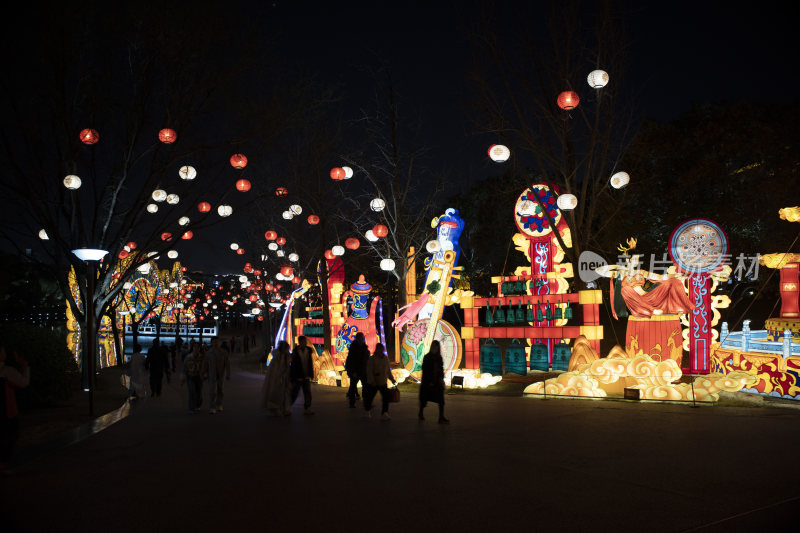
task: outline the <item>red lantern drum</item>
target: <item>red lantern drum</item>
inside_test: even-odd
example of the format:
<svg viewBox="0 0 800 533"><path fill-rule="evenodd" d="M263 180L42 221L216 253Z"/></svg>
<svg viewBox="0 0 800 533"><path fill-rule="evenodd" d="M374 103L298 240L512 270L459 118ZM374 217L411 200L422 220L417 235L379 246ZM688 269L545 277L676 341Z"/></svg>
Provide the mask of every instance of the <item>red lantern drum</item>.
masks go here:
<svg viewBox="0 0 800 533"><path fill-rule="evenodd" d="M247 157L242 154L238 153L234 154L230 157L230 163L232 167L237 169L241 169L245 168L248 162Z"/></svg>
<svg viewBox="0 0 800 533"><path fill-rule="evenodd" d="M251 183L249 180L243 179L239 179L238 181L237 179L235 186L238 191L242 192L246 192L250 190L251 188Z"/></svg>
<svg viewBox="0 0 800 533"><path fill-rule="evenodd" d="M320 220L319 216L313 214L308 216L307 220L310 225L317 225L320 221Z"/></svg>
<svg viewBox="0 0 800 533"><path fill-rule="evenodd" d="M165 144L171 144L176 141L177 137L175 130L168 128L164 128L159 131L158 137L161 142Z"/></svg>
<svg viewBox="0 0 800 533"><path fill-rule="evenodd" d="M375 236L382 238L387 236L388 234L388 230L387 226L381 224L377 224L379 225L374 226L372 231Z"/></svg>
<svg viewBox="0 0 800 533"><path fill-rule="evenodd" d="M264 235L266 240L272 241L276 239L277 238L277 234L276 232L272 230L268 230Z"/></svg>
<svg viewBox="0 0 800 533"><path fill-rule="evenodd" d="M578 94L573 91L565 91L560 93L557 99L557 103L559 107L565 110L570 110L576 108L578 105L580 100Z"/></svg>
<svg viewBox="0 0 800 533"><path fill-rule="evenodd" d="M349 249L353 250L357 250L360 246L360 241L356 238L351 237L351 238L346 239L345 244L345 246Z"/></svg>
<svg viewBox="0 0 800 533"><path fill-rule="evenodd" d="M99 140L99 133L94 129L87 128L80 131L79 137L84 144L91 145L96 144Z"/></svg>
<svg viewBox="0 0 800 533"><path fill-rule="evenodd" d="M288 190L284 187L278 187L275 192L276 196L281 197L288 195Z"/></svg>
<svg viewBox="0 0 800 533"><path fill-rule="evenodd" d="M210 203L206 202L200 202L197 207L198 211L202 212L203 213L209 212L211 210L211 206Z"/></svg>
<svg viewBox="0 0 800 533"><path fill-rule="evenodd" d="M335 167L331 169L330 173L330 177L334 180L340 181L345 179L346 173L344 169L340 167Z"/></svg>

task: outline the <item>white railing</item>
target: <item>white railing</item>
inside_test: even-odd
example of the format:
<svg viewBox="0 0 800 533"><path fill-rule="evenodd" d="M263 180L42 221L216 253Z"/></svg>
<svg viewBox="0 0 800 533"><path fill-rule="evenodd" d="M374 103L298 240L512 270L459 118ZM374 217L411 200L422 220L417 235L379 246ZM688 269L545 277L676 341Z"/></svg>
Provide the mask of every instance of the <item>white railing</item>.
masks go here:
<svg viewBox="0 0 800 533"><path fill-rule="evenodd" d="M800 343L796 342L792 342L792 333L788 330L784 330L784 336L782 341L771 341L767 340L768 330L750 330L750 320L744 320L742 331L736 332L729 332L727 322L723 322L720 333L721 344L721 348L735 349L747 352L774 354L782 355L783 357L796 356L800 356Z"/></svg>
<svg viewBox="0 0 800 533"><path fill-rule="evenodd" d="M182 337L197 337L210 338L218 335L218 326L208 327L197 327L193 325L181 325L177 333ZM152 325L140 325L138 328L138 335L146 337L149 336L156 336L160 329L160 335L166 337L175 336L176 332L176 326L171 324L163 324L159 327ZM126 324L125 331L125 335L133 335L133 327Z"/></svg>

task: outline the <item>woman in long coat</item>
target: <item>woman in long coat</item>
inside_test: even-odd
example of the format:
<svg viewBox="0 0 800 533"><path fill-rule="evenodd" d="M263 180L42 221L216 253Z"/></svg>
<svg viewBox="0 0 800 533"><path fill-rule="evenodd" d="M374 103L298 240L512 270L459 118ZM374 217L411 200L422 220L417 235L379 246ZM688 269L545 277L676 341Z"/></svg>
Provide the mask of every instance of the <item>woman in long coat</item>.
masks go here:
<svg viewBox="0 0 800 533"><path fill-rule="evenodd" d="M282 340L276 349L271 352L272 358L268 365L262 390L262 408L266 408L273 416L282 415L287 416L291 414L290 405L290 383L289 376L291 355L289 344Z"/></svg>
<svg viewBox="0 0 800 533"><path fill-rule="evenodd" d="M438 422L441 424L448 424L449 420L444 416L444 377L443 360L439 341L434 340L431 344L430 351L424 356L422 364L422 374L420 392L420 400L419 419L424 421L424 416L423 411L428 401L439 404L439 417Z"/></svg>

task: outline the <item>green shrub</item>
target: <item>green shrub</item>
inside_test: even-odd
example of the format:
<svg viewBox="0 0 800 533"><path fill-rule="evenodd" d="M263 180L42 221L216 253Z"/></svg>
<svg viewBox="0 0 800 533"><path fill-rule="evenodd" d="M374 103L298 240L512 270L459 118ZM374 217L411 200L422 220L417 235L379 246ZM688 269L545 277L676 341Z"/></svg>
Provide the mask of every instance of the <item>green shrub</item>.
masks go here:
<svg viewBox="0 0 800 533"><path fill-rule="evenodd" d="M79 369L64 340L50 330L22 324L0 326L0 345L5 346L7 357L6 364L15 365L13 355L15 351L31 365L31 380L29 386L25 389L18 391L17 396L21 407L37 407L68 399L79 380Z"/></svg>

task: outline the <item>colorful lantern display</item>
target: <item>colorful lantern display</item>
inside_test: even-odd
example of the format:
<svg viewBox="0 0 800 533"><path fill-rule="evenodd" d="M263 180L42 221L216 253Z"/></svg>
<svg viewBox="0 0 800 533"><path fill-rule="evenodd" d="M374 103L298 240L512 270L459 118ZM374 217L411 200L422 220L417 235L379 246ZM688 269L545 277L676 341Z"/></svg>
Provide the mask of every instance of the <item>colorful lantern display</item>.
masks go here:
<svg viewBox="0 0 800 533"><path fill-rule="evenodd" d="M356 238L351 237L351 238L346 239L345 244L345 246L349 249L353 250L357 250L360 246L360 241Z"/></svg>
<svg viewBox="0 0 800 533"><path fill-rule="evenodd" d="M589 86L595 89L599 89L607 85L609 81L609 77L608 73L602 70L593 70L587 77L587 82Z"/></svg>
<svg viewBox="0 0 800 533"><path fill-rule="evenodd" d="M557 99L557 103L559 107L565 110L570 110L576 108L578 105L580 100L578 94L573 91L565 91L560 93Z"/></svg>
<svg viewBox="0 0 800 533"><path fill-rule="evenodd" d="M500 144L494 144L489 147L488 152L490 159L495 162L500 163L504 162L508 160L510 156L510 149L504 145Z"/></svg>
<svg viewBox="0 0 800 533"><path fill-rule="evenodd" d="M291 278L294 272L292 267L287 265L285 265L281 268L280 273L286 278Z"/></svg>
<svg viewBox="0 0 800 533"><path fill-rule="evenodd" d="M247 157L242 154L238 153L234 154L230 157L230 163L233 168L238 169L244 169L247 165L248 161Z"/></svg>
<svg viewBox="0 0 800 533"><path fill-rule="evenodd" d="M276 240L276 243L281 246L285 245L286 243L286 238L282 237L278 237Z"/></svg>
<svg viewBox="0 0 800 533"><path fill-rule="evenodd" d="M248 192L251 188L251 183L249 180L245 179L240 179L236 181L235 186L238 191L243 192Z"/></svg>
<svg viewBox="0 0 800 533"><path fill-rule="evenodd" d="M209 212L211 209L211 204L207 202L200 202L197 207L198 211L205 213Z"/></svg>
<svg viewBox="0 0 800 533"><path fill-rule="evenodd" d="M175 142L177 138L177 134L176 134L175 130L168 128L163 128L158 132L158 137L161 142L165 144L171 144Z"/></svg>
<svg viewBox="0 0 800 533"><path fill-rule="evenodd" d="M190 222L190 221L189 217L183 216L178 220L178 224L182 226L188 225Z"/></svg>
<svg viewBox="0 0 800 533"><path fill-rule="evenodd" d="M179 170L178 174L181 179L189 181L195 179L197 175L197 172L195 168L187 165L188 166L182 166Z"/></svg>
<svg viewBox="0 0 800 533"><path fill-rule="evenodd" d="M610 183L613 188L618 189L625 187L630 181L630 177L628 173L624 172L617 172L610 177Z"/></svg>
<svg viewBox="0 0 800 533"><path fill-rule="evenodd" d="M96 144L99 140L99 134L97 130L88 128L86 128L80 131L79 137L82 143L87 145L91 145Z"/></svg>
<svg viewBox="0 0 800 533"><path fill-rule="evenodd" d="M354 174L354 172L352 168L348 166L342 166L344 167L340 167L344 170L345 174L345 179L351 179Z"/></svg>
<svg viewBox="0 0 800 533"><path fill-rule="evenodd" d="M340 256L344 255L345 251L344 247L343 247L339 245L334 245L331 250L334 256Z"/></svg>
<svg viewBox="0 0 800 533"><path fill-rule="evenodd" d="M266 240L268 240L272 241L276 239L277 239L277 233L273 230L268 230L264 235Z"/></svg>
<svg viewBox="0 0 800 533"><path fill-rule="evenodd" d="M570 210L574 209L577 205L578 200L576 196L571 194L562 194L558 196L557 203L558 208L562 210Z"/></svg>
<svg viewBox="0 0 800 533"><path fill-rule="evenodd" d="M381 198L374 198L370 203L370 209L375 212L379 212L383 210L385 207L385 201Z"/></svg>
<svg viewBox="0 0 800 533"><path fill-rule="evenodd" d="M230 205L225 204L218 206L217 210L220 217L227 217L231 215L233 211L232 207Z"/></svg>
<svg viewBox="0 0 800 533"><path fill-rule="evenodd" d="M63 180L63 184L66 188L71 190L75 190L81 187L82 182L80 178L76 175L67 175Z"/></svg>
<svg viewBox="0 0 800 533"><path fill-rule="evenodd" d="M374 226L372 230L373 233L376 237L381 238L386 237L388 234L388 227L384 225L380 224L379 224L375 226Z"/></svg>
<svg viewBox="0 0 800 533"><path fill-rule="evenodd" d="M313 214L308 216L307 220L309 225L317 225L320 221L320 220L319 216Z"/></svg>
<svg viewBox="0 0 800 533"><path fill-rule="evenodd" d="M275 192L276 196L280 197L284 197L288 195L288 191L287 188L283 187L278 187Z"/></svg>
<svg viewBox="0 0 800 533"><path fill-rule="evenodd" d="M158 205L153 203L151 203L146 206L146 210L150 213L156 213L158 210Z"/></svg>
<svg viewBox="0 0 800 533"><path fill-rule="evenodd" d="M345 177L346 173L344 169L340 167L333 167L330 172L330 176L333 180L340 181L345 179Z"/></svg>
<svg viewBox="0 0 800 533"><path fill-rule="evenodd" d="M382 259L380 263L380 266L381 270L386 271L390 271L394 270L395 266L395 262L392 259L388 258L386 259Z"/></svg>
<svg viewBox="0 0 800 533"><path fill-rule="evenodd" d="M193 238L193 233L192 231L188 231L184 233L181 238L185 240L189 240Z"/></svg>

